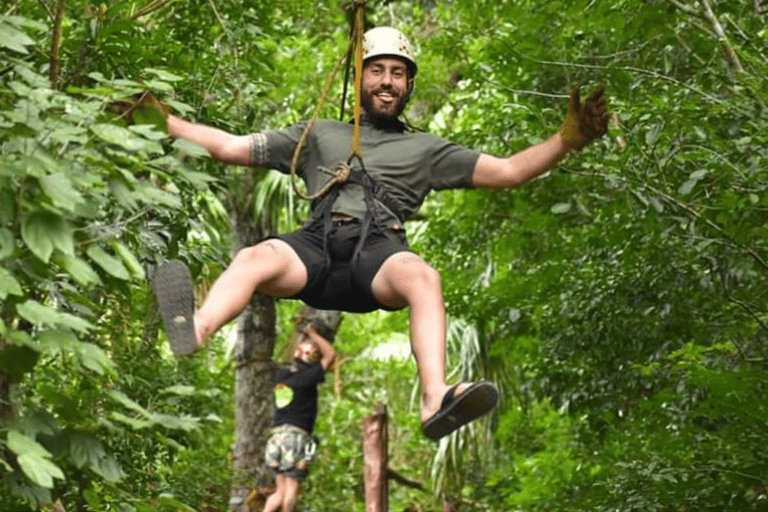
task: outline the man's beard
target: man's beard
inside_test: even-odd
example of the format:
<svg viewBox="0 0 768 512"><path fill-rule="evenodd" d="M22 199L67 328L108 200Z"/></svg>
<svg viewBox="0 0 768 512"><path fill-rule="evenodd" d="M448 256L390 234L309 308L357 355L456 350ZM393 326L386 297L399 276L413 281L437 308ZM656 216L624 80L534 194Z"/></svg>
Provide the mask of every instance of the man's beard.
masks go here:
<svg viewBox="0 0 768 512"><path fill-rule="evenodd" d="M379 92L373 93L362 88L361 95L361 103L371 122L374 126L383 127L390 125L397 122L399 116L403 111L406 106L410 96L408 93L397 97L392 113L383 112L374 107L373 101L375 94Z"/></svg>

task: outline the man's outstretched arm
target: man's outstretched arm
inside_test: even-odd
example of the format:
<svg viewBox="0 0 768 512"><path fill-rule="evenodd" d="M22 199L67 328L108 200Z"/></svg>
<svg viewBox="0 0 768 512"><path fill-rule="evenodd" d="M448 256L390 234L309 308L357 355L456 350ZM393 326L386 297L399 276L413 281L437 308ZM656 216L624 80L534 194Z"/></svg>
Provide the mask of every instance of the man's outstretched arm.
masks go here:
<svg viewBox="0 0 768 512"><path fill-rule="evenodd" d="M560 131L543 142L528 148L508 158L500 158L485 154L481 155L477 161L473 175L473 185L480 188L512 188L517 187L537 177L552 168L572 150L580 150L591 141L601 137L607 130L609 115L603 95L603 88L598 88L582 105L578 88L572 94L565 123Z"/></svg>
<svg viewBox="0 0 768 512"><path fill-rule="evenodd" d="M252 166L252 135L237 136L219 129L199 124L192 123L173 115L168 115L168 129L170 137L186 139L202 146L210 153L212 158L223 163L244 166Z"/></svg>

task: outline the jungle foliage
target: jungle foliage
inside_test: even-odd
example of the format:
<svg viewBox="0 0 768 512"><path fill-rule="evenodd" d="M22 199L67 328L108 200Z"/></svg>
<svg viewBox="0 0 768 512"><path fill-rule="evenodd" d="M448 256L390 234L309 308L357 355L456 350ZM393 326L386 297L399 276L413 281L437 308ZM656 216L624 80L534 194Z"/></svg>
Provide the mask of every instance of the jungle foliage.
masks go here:
<svg viewBox="0 0 768 512"><path fill-rule="evenodd" d="M425 485L426 492L391 483L392 510L438 511L446 500L468 511L754 511L768 509L768 377L768 28L768 5L758 0L535 1L517 0L369 0L367 24L397 26L414 41L420 65L415 94L407 111L409 123L478 150L501 156L512 154L558 130L572 88L605 85L613 118L608 135L533 182L513 191L450 191L432 195L408 230L413 247L441 272L450 321L449 364L454 380L486 376L500 384L503 400L493 416L435 445L420 435L415 367L410 359L373 357L372 348L402 344L408 333L407 313L346 315L338 336L340 370L324 387L317 432L321 455L303 490L301 508L308 510L363 510L360 424L378 402L389 405L391 469ZM108 108L111 102L149 88L182 117L237 133L277 128L311 116L327 76L346 44L350 25L342 2L198 0L111 1L17 0L3 4L0 21L0 511L23 511L57 507L69 511L227 510L233 429L233 360L226 331L195 357L176 360L167 349L149 284L154 266L167 257L188 261L202 292L231 258L233 209L247 196L256 216L265 214L270 189L281 189L280 230L297 228L307 208L287 192L285 178L213 163L197 146L167 139L157 118L129 126ZM277 339L287 339L298 304L280 302ZM332 90L321 115L340 118L341 83Z"/></svg>

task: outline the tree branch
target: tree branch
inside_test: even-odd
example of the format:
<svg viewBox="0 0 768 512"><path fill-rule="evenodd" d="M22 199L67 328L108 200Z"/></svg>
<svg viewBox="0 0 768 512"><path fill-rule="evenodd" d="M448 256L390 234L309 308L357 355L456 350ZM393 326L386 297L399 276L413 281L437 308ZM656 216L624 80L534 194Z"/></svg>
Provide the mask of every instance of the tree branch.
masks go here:
<svg viewBox="0 0 768 512"><path fill-rule="evenodd" d="M426 490L423 484L419 482L409 479L392 469L387 467L387 478L395 481L405 486L424 491Z"/></svg>
<svg viewBox="0 0 768 512"><path fill-rule="evenodd" d="M60 66L60 50L62 39L62 23L66 4L66 0L58 0L53 21L53 31L51 41L51 51L49 67L49 80L51 89L56 90L58 85Z"/></svg>
<svg viewBox="0 0 768 512"><path fill-rule="evenodd" d="M723 46L727 56L733 68L740 73L744 72L744 69L741 64L739 59L724 30L718 19L713 12L708 0L698 0L703 10L703 15L710 23L720 42Z"/></svg>
<svg viewBox="0 0 768 512"><path fill-rule="evenodd" d="M633 72L652 76L669 82L698 94L715 103L722 104L722 100L686 83L652 70L647 70L630 66L605 66L590 64L584 64L556 61L547 61L532 58L518 51L508 43L506 45L510 51L521 57L538 64L587 69L606 70L607 69Z"/></svg>
<svg viewBox="0 0 768 512"><path fill-rule="evenodd" d="M687 5L680 2L676 0L668 0L670 4L671 4L679 10L693 16L702 17L701 13L692 8Z"/></svg>

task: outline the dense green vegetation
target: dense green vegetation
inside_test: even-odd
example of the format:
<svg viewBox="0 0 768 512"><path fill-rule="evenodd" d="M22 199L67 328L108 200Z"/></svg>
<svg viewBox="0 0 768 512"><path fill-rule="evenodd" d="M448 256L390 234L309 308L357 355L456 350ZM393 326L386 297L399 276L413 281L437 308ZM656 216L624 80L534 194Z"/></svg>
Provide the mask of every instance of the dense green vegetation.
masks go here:
<svg viewBox="0 0 768 512"><path fill-rule="evenodd" d="M503 400L494 415L435 445L420 435L415 367L410 359L375 360L369 349L408 338L407 314L345 315L339 334L340 372L323 388L319 460L304 489L302 510L363 510L360 424L379 402L389 405L391 469L425 485L426 492L391 483L391 510L443 511L443 498L467 511L679 511L766 510L768 506L768 376L768 34L765 2L711 0L591 1L370 0L366 10L369 25L395 25L412 38L420 60L415 95L406 113L413 126L503 157L557 131L572 87L605 84L614 117L608 135L539 179L515 191L461 191L433 194L409 229L412 246L441 272L450 320L449 361L453 380L484 375L500 384ZM152 123L128 126L107 108L112 101L149 88L183 117L241 134L282 126L311 116L326 78L347 43L349 26L342 2L198 0L112 1L17 0L3 3L0 19L0 510L11 512L58 506L68 511L227 510L235 413L231 332L223 332L200 355L175 360L168 350L148 284L155 264L166 257L188 261L202 293L227 263L243 218L276 218L279 230L294 229L304 217L307 206L289 195L285 178L214 163L193 145L169 140ZM278 358L288 338L299 303L279 302L276 333ZM340 80L327 101L322 115L338 119L342 92Z"/></svg>

